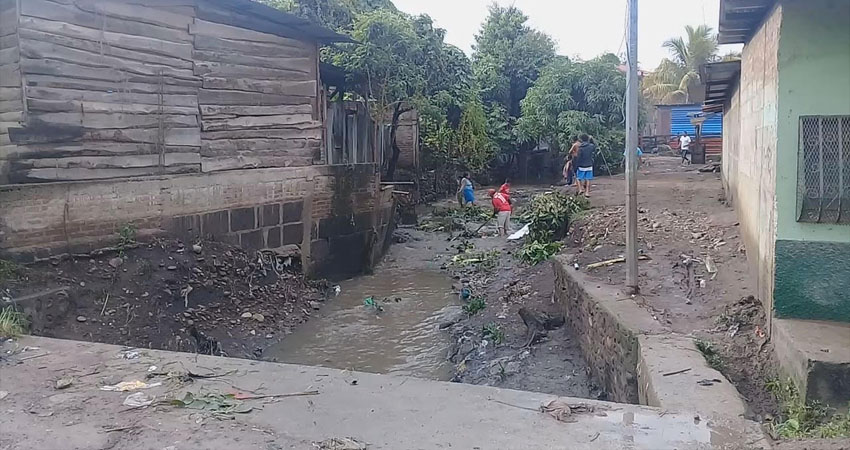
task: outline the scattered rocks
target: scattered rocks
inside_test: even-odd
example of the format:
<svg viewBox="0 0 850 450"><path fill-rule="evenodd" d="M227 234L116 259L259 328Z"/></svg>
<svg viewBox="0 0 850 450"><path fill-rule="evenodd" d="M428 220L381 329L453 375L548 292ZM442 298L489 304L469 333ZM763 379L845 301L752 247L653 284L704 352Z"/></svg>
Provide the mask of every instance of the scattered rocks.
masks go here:
<svg viewBox="0 0 850 450"><path fill-rule="evenodd" d="M192 249L195 254L199 254L201 253L203 249L201 245L195 244L192 247Z"/></svg>
<svg viewBox="0 0 850 450"><path fill-rule="evenodd" d="M249 319L253 317L253 314L250 312L245 312L241 314L241 318L245 319Z"/></svg>
<svg viewBox="0 0 850 450"><path fill-rule="evenodd" d="M170 265L165 268L170 271L174 271L177 270L177 266L173 265Z"/></svg>
<svg viewBox="0 0 850 450"><path fill-rule="evenodd" d="M316 301L311 301L307 304L314 310L319 310L321 307L321 303Z"/></svg>
<svg viewBox="0 0 850 450"><path fill-rule="evenodd" d="M440 329L445 329L450 327L456 324L465 318L466 314L461 306L456 306L452 305L444 308L438 325Z"/></svg>
<svg viewBox="0 0 850 450"><path fill-rule="evenodd" d="M88 320L87 317L83 316L84 315L80 315L76 317L77 322L83 323L87 321Z"/></svg>
<svg viewBox="0 0 850 450"><path fill-rule="evenodd" d="M255 312L252 316L253 319L259 322L264 322L265 318L262 314L256 313Z"/></svg>

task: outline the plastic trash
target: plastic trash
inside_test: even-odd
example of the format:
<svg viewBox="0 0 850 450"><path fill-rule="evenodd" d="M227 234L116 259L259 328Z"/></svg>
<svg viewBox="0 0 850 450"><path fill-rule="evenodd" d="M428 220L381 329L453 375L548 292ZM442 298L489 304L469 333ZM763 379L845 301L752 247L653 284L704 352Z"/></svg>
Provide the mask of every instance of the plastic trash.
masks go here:
<svg viewBox="0 0 850 450"><path fill-rule="evenodd" d="M529 232L529 224L526 224L526 225L516 232L513 233L506 239L511 240L517 240L522 238L526 236Z"/></svg>
<svg viewBox="0 0 850 450"><path fill-rule="evenodd" d="M139 392L128 395L123 402L123 406L136 407L144 407L149 406L153 403L153 399L146 396L143 392Z"/></svg>
<svg viewBox="0 0 850 450"><path fill-rule="evenodd" d="M100 390L107 391L117 391L121 392L132 391L140 389L145 389L159 386L163 383L159 382L153 383L148 384L139 380L135 380L131 381L126 381L113 385L107 385L100 387Z"/></svg>

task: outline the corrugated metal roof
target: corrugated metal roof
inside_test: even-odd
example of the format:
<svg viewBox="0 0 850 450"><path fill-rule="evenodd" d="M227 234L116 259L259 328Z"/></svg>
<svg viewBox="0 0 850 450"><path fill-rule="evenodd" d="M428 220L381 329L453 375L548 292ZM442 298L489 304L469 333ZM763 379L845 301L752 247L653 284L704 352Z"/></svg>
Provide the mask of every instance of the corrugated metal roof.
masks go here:
<svg viewBox="0 0 850 450"><path fill-rule="evenodd" d="M671 126L670 135L679 135L684 132L691 136L695 136L696 130L691 120L695 116L702 114L702 109L700 105L681 105L671 107ZM702 136L722 136L722 114L715 114L706 118L702 125Z"/></svg>
<svg viewBox="0 0 850 450"><path fill-rule="evenodd" d="M718 37L719 44L746 43L757 28L761 22L763 18L772 7L776 0L720 0L720 11Z"/></svg>

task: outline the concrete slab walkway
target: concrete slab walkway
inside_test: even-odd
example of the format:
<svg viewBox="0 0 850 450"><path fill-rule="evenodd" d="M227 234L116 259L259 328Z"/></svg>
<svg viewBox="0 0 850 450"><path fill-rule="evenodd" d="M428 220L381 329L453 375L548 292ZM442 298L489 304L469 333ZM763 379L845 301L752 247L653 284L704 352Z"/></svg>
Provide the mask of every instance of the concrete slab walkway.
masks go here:
<svg viewBox="0 0 850 450"><path fill-rule="evenodd" d="M647 407L563 398L570 404L586 403L596 411L572 415L575 422L561 422L538 409L555 396L485 387L310 367L148 350L131 351L112 345L29 337L3 343L0 375L0 449L32 449L94 450L99 449L181 450L188 449L316 449L324 439L349 437L366 444L368 449L692 449L756 448L753 443L741 442L736 432L688 413L675 413ZM318 390L318 395L244 401L254 409L247 413L224 416L162 404L139 409L121 405L131 392L102 391L100 386L134 380L164 383L160 386L138 391L158 400L173 398L187 392L252 392L262 395ZM145 378L150 372L186 372L227 375L185 382L160 376ZM57 390L57 380L71 385Z"/></svg>

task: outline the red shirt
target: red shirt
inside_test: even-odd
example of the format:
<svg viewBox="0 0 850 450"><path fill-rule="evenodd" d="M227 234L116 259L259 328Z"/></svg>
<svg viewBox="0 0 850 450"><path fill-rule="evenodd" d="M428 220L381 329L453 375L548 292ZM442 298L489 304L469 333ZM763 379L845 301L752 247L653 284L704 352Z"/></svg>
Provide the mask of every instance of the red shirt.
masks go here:
<svg viewBox="0 0 850 450"><path fill-rule="evenodd" d="M494 209L498 212L502 212L506 211L509 212L512 210L509 202L504 193L498 192L493 195L492 202Z"/></svg>

